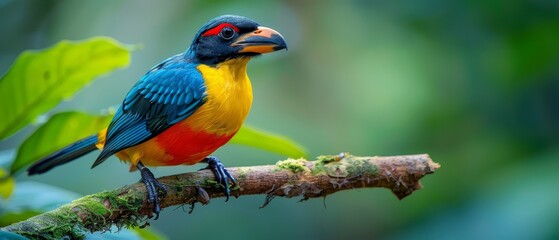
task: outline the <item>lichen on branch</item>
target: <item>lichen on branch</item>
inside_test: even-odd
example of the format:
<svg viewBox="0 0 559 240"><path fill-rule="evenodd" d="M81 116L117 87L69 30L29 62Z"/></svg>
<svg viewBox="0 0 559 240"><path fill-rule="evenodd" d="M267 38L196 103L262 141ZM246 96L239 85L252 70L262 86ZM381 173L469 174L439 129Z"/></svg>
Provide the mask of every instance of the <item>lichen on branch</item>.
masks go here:
<svg viewBox="0 0 559 240"><path fill-rule="evenodd" d="M229 172L236 178L237 184L233 190L233 196L265 194L266 199L262 207L266 205L275 197L301 197L305 199L323 197L336 192L349 189L381 187L390 189L400 200L422 187L418 180L424 176L432 173L441 166L433 162L427 154L417 155L374 157L359 157L343 153L338 155L320 156L314 162L303 159L289 159L281 161L274 165L228 168ZM142 183L136 183L119 189L93 194L76 200L57 209L5 227L0 230L17 233L33 239L38 238L43 239L82 238L84 232L107 231L114 225L118 227L135 227L145 223L152 213L153 206L148 203L146 190ZM168 193L160 200L161 208L177 205L201 203L206 205L210 199L224 196L223 191L209 170L199 171L163 177L157 179L167 186Z"/></svg>

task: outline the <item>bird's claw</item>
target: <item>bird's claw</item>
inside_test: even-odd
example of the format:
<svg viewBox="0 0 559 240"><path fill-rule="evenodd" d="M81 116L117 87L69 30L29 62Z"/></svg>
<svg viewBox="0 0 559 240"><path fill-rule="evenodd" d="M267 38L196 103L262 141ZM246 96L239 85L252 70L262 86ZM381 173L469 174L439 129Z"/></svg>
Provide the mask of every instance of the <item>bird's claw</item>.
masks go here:
<svg viewBox="0 0 559 240"><path fill-rule="evenodd" d="M208 163L207 167L200 170L206 169L210 169L214 174L216 178L216 180L223 188L224 186L224 193L226 197L226 202L228 201L230 196L231 192L230 188L235 186L236 184L234 177L230 175L230 174L225 168L221 161L215 157L210 156L206 158L202 161ZM231 186L229 185L229 181L231 181Z"/></svg>
<svg viewBox="0 0 559 240"><path fill-rule="evenodd" d="M158 219L161 209L159 201L159 196L163 196L167 194L167 189L165 185L156 180L152 172L147 168L142 165L141 167L139 166L138 168L141 174L141 181L145 184L148 195L148 202L154 205L153 211L155 215L154 221ZM158 194L160 190L161 194Z"/></svg>

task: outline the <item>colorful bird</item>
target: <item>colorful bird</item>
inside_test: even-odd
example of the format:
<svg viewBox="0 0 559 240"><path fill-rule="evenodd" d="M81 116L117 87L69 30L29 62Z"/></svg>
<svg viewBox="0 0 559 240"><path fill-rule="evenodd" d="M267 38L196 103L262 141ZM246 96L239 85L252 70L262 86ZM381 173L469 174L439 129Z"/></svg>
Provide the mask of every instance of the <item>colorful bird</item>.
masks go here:
<svg viewBox="0 0 559 240"><path fill-rule="evenodd" d="M199 30L189 48L184 52L171 57L149 70L127 94L107 129L78 141L42 159L28 169L29 175L44 173L54 167L71 161L97 149L102 150L91 168L99 165L112 155L116 155L120 160L129 162L131 170L140 170L141 180L146 186L149 202L153 203L156 220L160 212L159 193L166 194L166 187L157 181L152 173L146 166L170 166L203 162L208 163L207 169L211 169L222 186L228 199L230 193L229 180L234 185L235 181L218 159L209 155L230 140L242 125L249 111L253 100L251 84L246 72L247 63L252 57L286 48L286 44L281 34L274 30L260 25L254 21L245 17L230 15L224 15L212 19Z"/></svg>

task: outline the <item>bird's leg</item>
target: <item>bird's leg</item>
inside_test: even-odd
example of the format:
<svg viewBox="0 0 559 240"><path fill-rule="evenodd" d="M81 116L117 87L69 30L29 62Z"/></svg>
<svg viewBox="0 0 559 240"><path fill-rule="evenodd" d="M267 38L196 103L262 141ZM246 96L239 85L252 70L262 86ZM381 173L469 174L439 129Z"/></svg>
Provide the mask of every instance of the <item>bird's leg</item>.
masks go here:
<svg viewBox="0 0 559 240"><path fill-rule="evenodd" d="M200 170L206 169L210 169L214 174L218 183L222 186L224 187L224 192L226 197L226 201L228 201L230 194L230 187L229 182L230 180L232 184L231 187L235 186L236 184L235 180L225 168L224 166L218 158L211 156L205 158L202 162L209 163L207 167Z"/></svg>
<svg viewBox="0 0 559 240"><path fill-rule="evenodd" d="M152 172L147 168L140 162L136 166L141 174L141 181L145 184L148 195L148 202L154 204L154 208L153 210L155 214L155 220L157 220L159 216L161 210L159 202L159 194L158 190L161 190L162 196L166 195L167 191L166 186L157 181Z"/></svg>

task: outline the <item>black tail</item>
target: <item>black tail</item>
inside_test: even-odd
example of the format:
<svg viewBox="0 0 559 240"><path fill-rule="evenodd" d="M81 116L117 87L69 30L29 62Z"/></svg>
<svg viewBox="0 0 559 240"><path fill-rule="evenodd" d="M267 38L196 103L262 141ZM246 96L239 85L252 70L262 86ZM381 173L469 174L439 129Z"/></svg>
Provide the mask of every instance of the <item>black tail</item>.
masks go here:
<svg viewBox="0 0 559 240"><path fill-rule="evenodd" d="M92 151L97 149L95 145L97 142L97 135L93 135L73 143L54 153L40 160L34 164L27 170L29 175L40 174L44 173L57 166L67 163L80 157Z"/></svg>

